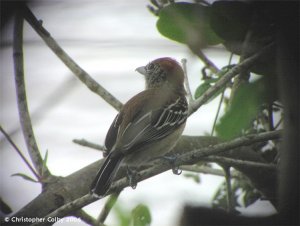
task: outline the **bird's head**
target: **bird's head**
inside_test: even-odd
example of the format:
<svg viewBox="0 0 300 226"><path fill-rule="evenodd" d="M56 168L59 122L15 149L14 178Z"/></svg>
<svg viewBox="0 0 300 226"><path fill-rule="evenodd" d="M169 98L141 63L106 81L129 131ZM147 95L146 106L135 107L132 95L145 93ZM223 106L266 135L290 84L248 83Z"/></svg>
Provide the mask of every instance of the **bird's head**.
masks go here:
<svg viewBox="0 0 300 226"><path fill-rule="evenodd" d="M176 60L175 60L171 58L166 57L162 58L159 58L152 61L145 66L138 67L136 70L145 76L146 84L146 89L155 88L169 88L177 90L180 89L180 90L184 89L184 74L183 70Z"/></svg>

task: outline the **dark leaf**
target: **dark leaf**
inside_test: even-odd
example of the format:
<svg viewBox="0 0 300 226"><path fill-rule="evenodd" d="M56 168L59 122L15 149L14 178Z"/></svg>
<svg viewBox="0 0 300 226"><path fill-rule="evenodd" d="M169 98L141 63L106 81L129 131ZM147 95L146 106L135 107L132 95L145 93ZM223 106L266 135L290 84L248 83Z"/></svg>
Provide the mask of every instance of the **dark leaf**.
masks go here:
<svg viewBox="0 0 300 226"><path fill-rule="evenodd" d="M255 2L229 1L215 1L211 7L211 26L218 36L224 40L223 44L232 53L239 55L243 55L247 57L257 52L267 45L275 40L275 35L276 31L274 25L275 15L270 11L271 5L265 2L253 1ZM251 69L252 72L262 75L274 75L275 71L274 67L276 54L275 48L266 53L263 58L262 56L258 61Z"/></svg>
<svg viewBox="0 0 300 226"><path fill-rule="evenodd" d="M215 45L221 43L221 39L217 36L210 26L210 7L197 4L183 3L176 3L165 7L161 10L159 14L159 18L157 22L157 28L160 33L166 37L178 42L187 44L189 46L195 49L203 48L209 45Z"/></svg>
<svg viewBox="0 0 300 226"><path fill-rule="evenodd" d="M247 31L250 25L251 15L252 15L252 11L247 3L234 1L215 1L212 5L210 21L213 29L218 35L218 36L227 41L243 41Z"/></svg>

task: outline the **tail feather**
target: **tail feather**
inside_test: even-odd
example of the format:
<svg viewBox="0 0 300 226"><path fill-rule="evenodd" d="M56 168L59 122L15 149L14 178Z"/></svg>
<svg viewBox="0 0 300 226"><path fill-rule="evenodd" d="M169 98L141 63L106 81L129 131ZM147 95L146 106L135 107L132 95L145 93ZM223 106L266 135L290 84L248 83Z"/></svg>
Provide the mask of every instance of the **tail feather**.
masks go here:
<svg viewBox="0 0 300 226"><path fill-rule="evenodd" d="M101 197L104 196L110 187L111 184L118 169L123 158L123 154L113 151L106 158L104 162L91 185L91 192L97 196Z"/></svg>

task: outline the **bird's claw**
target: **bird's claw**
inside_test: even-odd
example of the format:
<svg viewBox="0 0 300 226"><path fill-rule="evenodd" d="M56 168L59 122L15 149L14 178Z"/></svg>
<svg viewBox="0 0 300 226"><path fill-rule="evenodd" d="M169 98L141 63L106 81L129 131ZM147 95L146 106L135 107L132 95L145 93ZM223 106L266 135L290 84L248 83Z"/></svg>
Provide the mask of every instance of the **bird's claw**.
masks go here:
<svg viewBox="0 0 300 226"><path fill-rule="evenodd" d="M180 168L179 170L179 166L175 166L171 168L173 169L172 170L173 174L178 175L179 175L183 172L182 171Z"/></svg>
<svg viewBox="0 0 300 226"><path fill-rule="evenodd" d="M163 156L162 158L165 160L171 165L173 174L178 175L180 175L182 172L183 171L179 169L179 166L176 166L177 155L172 155L168 156Z"/></svg>
<svg viewBox="0 0 300 226"><path fill-rule="evenodd" d="M137 183L138 173L136 169L132 168L129 168L127 165L127 177L129 182L129 186L133 189L135 189L137 187Z"/></svg>

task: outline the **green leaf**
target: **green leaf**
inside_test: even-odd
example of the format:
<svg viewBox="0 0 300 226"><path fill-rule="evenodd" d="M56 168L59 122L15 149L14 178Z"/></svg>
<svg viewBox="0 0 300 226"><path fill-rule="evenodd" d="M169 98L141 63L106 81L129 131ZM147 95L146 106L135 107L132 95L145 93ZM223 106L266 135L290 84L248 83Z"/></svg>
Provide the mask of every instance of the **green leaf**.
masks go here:
<svg viewBox="0 0 300 226"><path fill-rule="evenodd" d="M195 99L197 99L203 95L211 86L209 83L203 82L205 83L200 84L196 90L194 95L195 97Z"/></svg>
<svg viewBox="0 0 300 226"><path fill-rule="evenodd" d="M160 33L164 36L178 42L186 44L195 48L201 48L205 47L209 45L215 45L221 43L222 41L215 33L210 26L210 7L197 4L183 3L176 3L165 7L161 10L159 14L159 18L157 22L157 28Z"/></svg>
<svg viewBox="0 0 300 226"><path fill-rule="evenodd" d="M132 211L133 226L149 226L151 222L151 214L149 209L146 205L140 204L139 205L135 207Z"/></svg>
<svg viewBox="0 0 300 226"><path fill-rule="evenodd" d="M29 176L22 173L17 173L10 175L13 176L17 176L21 177L26 180L36 183L38 183L40 182L36 180Z"/></svg>
<svg viewBox="0 0 300 226"><path fill-rule="evenodd" d="M195 174L192 173L186 173L182 175L184 176L184 177L192 179L194 181L199 184L201 182L200 175L198 174L193 173Z"/></svg>
<svg viewBox="0 0 300 226"><path fill-rule="evenodd" d="M226 113L222 117L219 122L216 126L216 131L218 135L221 139L227 140L231 139L240 135L242 131L247 129L251 124L251 123L255 118L257 114L260 107L264 100L264 85L261 79L259 81L252 83L241 85L233 99L231 105Z"/></svg>
<svg viewBox="0 0 300 226"><path fill-rule="evenodd" d="M218 78L207 78L209 79L205 79L204 82L205 83L211 84L216 82L220 79Z"/></svg>
<svg viewBox="0 0 300 226"><path fill-rule="evenodd" d="M200 85L198 87L195 92L195 99L199 98L200 97L211 87L213 87L209 84L212 82L216 82L215 81L214 79L208 79L210 80L206 82L206 81ZM212 101L213 100L223 92L225 88L221 89L220 89L204 104L206 104Z"/></svg>

